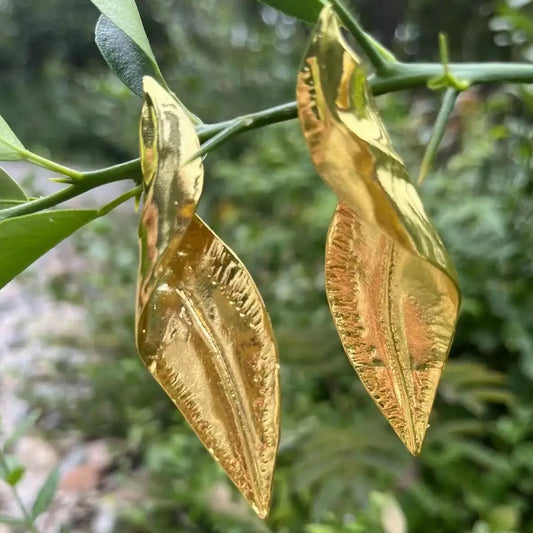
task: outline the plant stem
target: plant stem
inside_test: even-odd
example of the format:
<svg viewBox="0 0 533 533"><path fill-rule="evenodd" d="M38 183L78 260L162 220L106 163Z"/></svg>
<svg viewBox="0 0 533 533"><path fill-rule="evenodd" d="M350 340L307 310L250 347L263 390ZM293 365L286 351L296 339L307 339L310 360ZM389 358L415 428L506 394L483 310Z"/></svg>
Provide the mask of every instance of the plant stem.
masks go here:
<svg viewBox="0 0 533 533"><path fill-rule="evenodd" d="M15 486L10 485L15 500L23 516L24 522L25 527L27 527L31 533L39 533L32 519L31 515L22 499L17 491ZM3 449L0 446L0 465L5 472L9 472L9 466L7 463Z"/></svg>
<svg viewBox="0 0 533 533"><path fill-rule="evenodd" d="M202 144L200 148L196 153L192 155L186 163L192 161L198 157L202 157L210 151L224 143L227 140L237 135L243 131L250 128L249 127L252 123L251 119L247 117L242 117L240 118L236 118L229 126L218 133Z"/></svg>
<svg viewBox="0 0 533 533"><path fill-rule="evenodd" d="M489 63L452 63L448 65L450 73L457 78L466 80L472 85L495 83L533 83L533 64L519 63L502 63L493 62ZM438 63L405 63L397 62L390 66L387 76L375 76L369 81L375 96L425 86L430 79L442 74L442 65Z"/></svg>
<svg viewBox="0 0 533 533"><path fill-rule="evenodd" d="M359 24L357 20L349 11L341 0L329 0L336 12L348 30L357 42L368 58L378 75L386 73L392 63L388 57L393 55L380 45L378 47L376 41L369 37ZM383 53L385 51L387 55Z"/></svg>
<svg viewBox="0 0 533 533"><path fill-rule="evenodd" d="M142 181L142 175L140 163L140 158L129 161L94 171L88 171L83 173L82 178L79 183L90 181L96 183L103 181L105 183L109 183L128 179L132 180L139 185Z"/></svg>
<svg viewBox="0 0 533 533"><path fill-rule="evenodd" d="M94 188L113 182L127 179L123 167L132 168L139 166L139 176L140 170L139 159L129 162L105 169L85 174L83 178L76 183L68 186L51 195L33 200L20 205L0 210L0 220L33 213L55 206L80 195Z"/></svg>
<svg viewBox="0 0 533 533"><path fill-rule="evenodd" d="M296 102L291 102L264 110L234 118L226 121L214 124L205 124L200 126L197 130L200 141L204 142L210 139L220 132L231 127L237 122L246 124L243 128L239 130L239 133L256 129L272 124L293 119L297 117Z"/></svg>
<svg viewBox="0 0 533 533"><path fill-rule="evenodd" d="M0 211L0 220L31 213L52 207L102 185L116 181L130 179L139 184L142 178L139 158L122 163L99 170L81 173L79 178L77 172L67 169L76 174L71 185L49 196L30 201L23 204L8 208ZM201 124L196 128L200 141L204 143L223 131L229 130L213 144L216 146L238 134L297 118L297 106L295 101L281 105L214 124ZM386 72L371 77L368 82L375 96L407 89L426 87L427 82L442 73L442 63L412 63L388 62ZM468 81L471 85L508 82L515 83L533 83L533 65L524 63L494 63L452 63L448 65L449 73L459 79ZM45 167L50 168L49 163L56 165L58 172L64 173L66 168L49 161Z"/></svg>
<svg viewBox="0 0 533 533"><path fill-rule="evenodd" d="M4 144L20 155L20 158L31 162L36 165L70 177L73 182L81 178L83 174L79 171L69 168L47 159L32 152L23 147L18 146L0 137L0 143Z"/></svg>
<svg viewBox="0 0 533 533"><path fill-rule="evenodd" d="M129 190L101 208L99 210L97 215L101 217L104 216L117 207L128 200L132 198L141 194L143 190L143 185L137 185L137 186Z"/></svg>
<svg viewBox="0 0 533 533"><path fill-rule="evenodd" d="M438 63L414 63L410 64L398 62L388 63L386 75L375 75L368 80L374 96L415 88L426 87L428 81L436 76L442 74L442 65ZM448 74L459 79L466 79L471 85L504 82L533 83L533 65L518 63L448 63ZM197 130L200 139L203 143L223 131L228 130L221 141L224 141L244 132L297 118L297 102L290 102L282 105L215 124L200 126ZM205 154L212 146L206 149L203 144L201 153ZM128 163L133 165L137 159ZM223 142L219 142L214 145L219 146Z"/></svg>
<svg viewBox="0 0 533 533"><path fill-rule="evenodd" d="M439 146L443 138L448 120L454 109L456 100L459 92L456 88L451 87L446 89L438 115L433 129L432 134L424 155L421 165L417 184L421 185L429 170L432 164Z"/></svg>
<svg viewBox="0 0 533 533"><path fill-rule="evenodd" d="M73 181L77 181L83 177L83 173L79 171L74 170L59 164L47 159L27 150L20 150L21 155L27 160L37 165L47 169L70 177Z"/></svg>

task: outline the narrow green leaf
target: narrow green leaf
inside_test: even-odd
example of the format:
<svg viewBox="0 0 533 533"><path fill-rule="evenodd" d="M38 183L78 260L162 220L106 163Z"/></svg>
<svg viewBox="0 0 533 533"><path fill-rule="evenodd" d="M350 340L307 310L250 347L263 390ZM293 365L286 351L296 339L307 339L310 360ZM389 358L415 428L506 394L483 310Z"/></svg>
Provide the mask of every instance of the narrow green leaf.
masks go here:
<svg viewBox="0 0 533 533"><path fill-rule="evenodd" d="M27 196L19 185L0 167L0 209L6 208L28 200Z"/></svg>
<svg viewBox="0 0 533 533"><path fill-rule="evenodd" d="M91 0L96 7L109 19L125 33L144 53L148 57L156 64L156 60L150 45L134 0Z"/></svg>
<svg viewBox="0 0 533 533"><path fill-rule="evenodd" d="M4 446L4 451L9 451L18 441L22 436L26 434L29 429L32 428L42 412L38 409L35 409L29 413L26 417L17 424L15 428L11 434L6 440Z"/></svg>
<svg viewBox="0 0 533 533"><path fill-rule="evenodd" d="M440 110L437 117L428 145L421 164L417 185L420 185L428 173L434 160L442 139L443 139L448 121L454 109L456 100L459 93L455 88L448 88L444 95Z"/></svg>
<svg viewBox="0 0 533 533"><path fill-rule="evenodd" d="M11 471L15 470L21 466L20 463L16 457L10 454L6 454L4 453L3 457L3 461L0 461L0 479L1 479L7 482L7 479Z"/></svg>
<svg viewBox="0 0 533 533"><path fill-rule="evenodd" d="M26 469L22 466L19 466L9 471L5 479L8 484L13 487L17 485L18 483L22 478L24 474Z"/></svg>
<svg viewBox="0 0 533 533"><path fill-rule="evenodd" d="M12 279L24 270L37 259L81 227L99 216L98 210L53 210L2 220L0 224L0 289Z"/></svg>
<svg viewBox="0 0 533 533"><path fill-rule="evenodd" d="M48 509L55 495L60 477L59 468L55 467L50 473L40 490L32 507L31 516L35 519Z"/></svg>
<svg viewBox="0 0 533 533"><path fill-rule="evenodd" d="M23 526L25 525L25 521L19 518L12 517L8 515L2 514L0 514L0 524L3 524L15 526Z"/></svg>
<svg viewBox="0 0 533 533"><path fill-rule="evenodd" d="M23 150L25 149L23 145L4 119L0 115L0 160L17 160L22 159L22 157L19 150Z"/></svg>
<svg viewBox="0 0 533 533"><path fill-rule="evenodd" d="M327 4L327 0L260 0L261 2L281 11L288 15L310 23L315 23L318 19L319 14L322 8Z"/></svg>
<svg viewBox="0 0 533 533"><path fill-rule="evenodd" d="M147 75L155 78L161 80L161 75L156 63L120 28L104 15L100 15L95 30L95 41L102 55L109 66L123 83L134 93L142 97L143 93L142 88L142 80L143 76Z"/></svg>

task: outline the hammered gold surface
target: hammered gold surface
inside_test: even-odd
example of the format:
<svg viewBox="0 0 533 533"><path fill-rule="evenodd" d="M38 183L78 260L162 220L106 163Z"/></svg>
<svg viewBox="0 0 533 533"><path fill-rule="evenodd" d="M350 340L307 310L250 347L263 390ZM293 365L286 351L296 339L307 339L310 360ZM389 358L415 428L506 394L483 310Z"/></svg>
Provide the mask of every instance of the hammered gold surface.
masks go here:
<svg viewBox="0 0 533 533"><path fill-rule="evenodd" d="M348 207L340 201L334 214L329 230L326 247L326 285L328 299L333 317L347 355L366 388L408 449L415 454L420 452L436 390L446 359L456 318L458 299L454 283L433 265L406 250L380 231L365 223Z"/></svg>
<svg viewBox="0 0 533 533"><path fill-rule="evenodd" d="M138 288L136 335L138 350L145 365L182 413L209 452L224 469L261 518L267 516L270 504L272 479L279 436L279 404L278 353L270 321L261 297L249 273L237 257L194 212L203 171L201 163L180 166L197 151L197 137L188 118L166 106L166 93L159 101L159 89L153 90L154 80L150 80L141 126L141 155L146 191L140 226L141 265ZM183 132L194 137L194 141L180 138ZM177 122L173 126L165 123L169 120ZM183 148L175 149L176 142Z"/></svg>
<svg viewBox="0 0 533 533"><path fill-rule="evenodd" d="M416 455L420 451L435 393L454 333L460 298L455 271L443 244L429 218L401 160L394 150L380 118L360 60L342 36L339 20L331 7L325 7L322 12L297 81L297 98L301 125L315 168L341 200L331 223L326 250L326 286L330 309L346 353L366 388L409 450Z"/></svg>

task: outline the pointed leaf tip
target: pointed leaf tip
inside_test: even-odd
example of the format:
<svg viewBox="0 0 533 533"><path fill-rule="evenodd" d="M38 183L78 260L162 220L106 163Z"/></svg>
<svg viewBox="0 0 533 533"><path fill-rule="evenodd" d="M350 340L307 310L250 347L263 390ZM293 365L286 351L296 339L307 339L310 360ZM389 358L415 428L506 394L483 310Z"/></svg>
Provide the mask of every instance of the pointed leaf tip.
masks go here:
<svg viewBox="0 0 533 533"><path fill-rule="evenodd" d="M32 518L35 519L47 510L51 504L55 496L60 479L60 471L58 467L54 467L49 474L39 491L32 507L31 512Z"/></svg>
<svg viewBox="0 0 533 533"><path fill-rule="evenodd" d="M346 353L367 390L406 447L415 455L420 452L437 387L453 339L460 298L455 271L441 240L426 214L421 201L381 121L360 60L342 37L338 17L330 7L322 11L297 81L297 101L301 125L316 170L338 196L339 202L331 223L326 246L326 291L332 315Z"/></svg>
<svg viewBox="0 0 533 533"><path fill-rule="evenodd" d="M331 223L326 246L326 289L332 315L347 355L369 393L408 449L415 455L420 453L437 386L446 361L457 312L454 283L439 270L419 257L410 253L386 236L363 222L357 214L341 202L337 207Z"/></svg>
<svg viewBox="0 0 533 533"><path fill-rule="evenodd" d="M136 4L134 0L90 0L100 11L105 16L137 45L148 58L156 64L156 61L141 20Z"/></svg>
<svg viewBox="0 0 533 533"><path fill-rule="evenodd" d="M24 146L4 119L0 115L0 160L6 161L11 160L17 160L22 159L21 151L25 150Z"/></svg>
<svg viewBox="0 0 533 533"><path fill-rule="evenodd" d="M144 78L145 103L141 119L141 162L145 192L139 230L141 255L137 300L136 340L140 355L147 368L180 410L209 452L222 467L260 517L265 517L268 512L275 459L279 436L279 386L277 349L268 315L260 295L250 275L238 258L195 213L203 182L203 166L200 158L187 162L199 149L199 141L192 122L176 99L150 78Z"/></svg>
<svg viewBox="0 0 533 533"><path fill-rule="evenodd" d="M14 205L26 202L28 199L25 193L15 180L12 179L7 172L0 168L0 210L6 208L11 207Z"/></svg>

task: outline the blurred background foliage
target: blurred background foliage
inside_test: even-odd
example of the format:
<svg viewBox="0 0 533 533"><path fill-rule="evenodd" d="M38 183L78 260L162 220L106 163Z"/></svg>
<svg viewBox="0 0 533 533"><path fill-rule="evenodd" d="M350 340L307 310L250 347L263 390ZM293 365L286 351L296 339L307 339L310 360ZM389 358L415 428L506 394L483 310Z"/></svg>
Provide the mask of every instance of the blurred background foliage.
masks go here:
<svg viewBox="0 0 533 533"><path fill-rule="evenodd" d="M123 452L114 468L117 479L143 486L143 500L125 509L118 532L279 532L332 533L426 531L488 533L533 532L533 260L532 87L508 86L474 88L463 94L447 129L436 165L420 192L456 263L464 296L461 316L449 364L442 380L423 453L418 459L410 457L367 396L344 355L330 318L324 292L323 267L324 239L336 199L313 171L296 122L285 124L241 136L207 158L202 215L247 264L263 294L275 326L282 360L283 426L271 517L263 523L254 517L141 364L133 344L133 297L137 272L136 214L116 212L75 236L75 245L88 267L50 281L50 289L58 299L84 303L90 310L91 348L102 356L75 369L65 362L57 379L80 385L75 402L59 395L33 399L46 405L43 426L55 433L75 428L85 439L108 438ZM107 69L92 40L97 11L88 0L0 0L0 112L28 147L62 160L94 168L137 156L137 118L142 104ZM208 123L293 100L295 77L310 29L253 0L140 1L139 10L168 83L188 106ZM437 33L447 31L453 60L533 60L533 1L529 0L381 0L353 0L352 5L367 28L405 60L437 60ZM412 175L416 175L441 97L423 90L380 97L379 104L392 136ZM75 335L60 342L77 343Z"/></svg>

